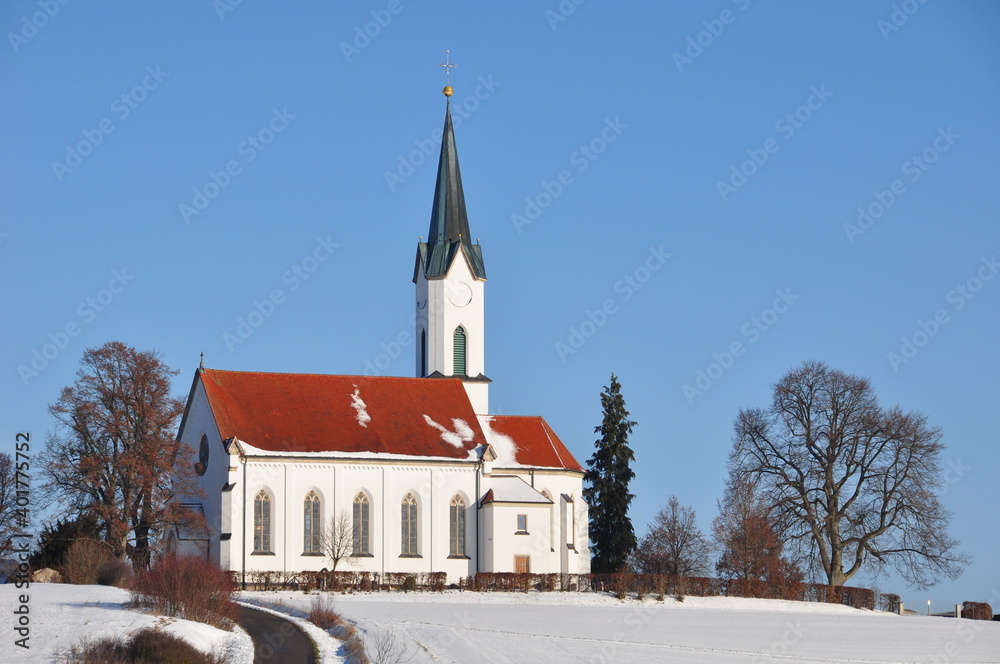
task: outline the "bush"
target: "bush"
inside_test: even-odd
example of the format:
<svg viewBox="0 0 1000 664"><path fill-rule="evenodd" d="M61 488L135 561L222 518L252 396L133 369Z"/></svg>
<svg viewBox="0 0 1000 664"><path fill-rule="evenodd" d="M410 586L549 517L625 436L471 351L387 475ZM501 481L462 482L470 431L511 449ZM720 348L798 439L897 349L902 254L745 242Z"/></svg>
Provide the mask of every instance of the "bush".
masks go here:
<svg viewBox="0 0 1000 664"><path fill-rule="evenodd" d="M106 637L91 641L86 639L73 647L66 654L66 661L74 664L223 664L224 658L220 655L215 656L204 653L179 637L148 627L144 627L130 637Z"/></svg>
<svg viewBox="0 0 1000 664"><path fill-rule="evenodd" d="M881 596L881 602L880 607L882 611L899 614L900 596L892 593L883 593Z"/></svg>
<svg viewBox="0 0 1000 664"><path fill-rule="evenodd" d="M127 562L121 559L112 557L106 560L97 568L96 577L96 582L100 585L122 587L127 587L129 583L131 575L131 567Z"/></svg>
<svg viewBox="0 0 1000 664"><path fill-rule="evenodd" d="M232 600L234 589L231 576L206 560L201 558L168 556L161 559L148 571L133 578L130 589L135 605L147 607L164 614L214 625L229 630L238 617L238 607Z"/></svg>
<svg viewBox="0 0 1000 664"><path fill-rule="evenodd" d="M975 620L993 620L993 608L987 603L965 601L962 606L962 617Z"/></svg>
<svg viewBox="0 0 1000 664"><path fill-rule="evenodd" d="M74 584L89 585L97 583L98 569L107 561L112 558L111 554L104 544L91 539L77 539L69 548L64 558L62 569L62 576L66 583Z"/></svg>
<svg viewBox="0 0 1000 664"><path fill-rule="evenodd" d="M341 618L334 609L333 602L329 595L322 594L314 597L308 614L308 619L318 627L324 630L328 630L342 622Z"/></svg>

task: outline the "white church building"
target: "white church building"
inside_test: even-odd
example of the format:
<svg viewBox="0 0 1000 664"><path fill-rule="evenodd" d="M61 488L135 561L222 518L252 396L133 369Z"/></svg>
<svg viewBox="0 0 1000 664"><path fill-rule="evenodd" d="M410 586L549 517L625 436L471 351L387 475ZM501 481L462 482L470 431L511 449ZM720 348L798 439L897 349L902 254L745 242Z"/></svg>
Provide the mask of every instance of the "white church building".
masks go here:
<svg viewBox="0 0 1000 664"><path fill-rule="evenodd" d="M206 498L192 507L205 517L206 533L194 539L176 532L167 537L173 550L210 556L221 568L238 572L270 571L288 573L329 569L332 563L322 552L322 530L330 527L332 517L344 517L351 530L351 552L337 569L375 572L446 572L450 583L478 572L589 573L588 508L582 497L583 469L542 417L489 415L489 380L485 375L484 289L486 277L481 246L471 241L449 103L447 107L428 240L418 244L413 279L416 286L416 378L246 372L197 369L177 437L198 453L193 462Z"/></svg>

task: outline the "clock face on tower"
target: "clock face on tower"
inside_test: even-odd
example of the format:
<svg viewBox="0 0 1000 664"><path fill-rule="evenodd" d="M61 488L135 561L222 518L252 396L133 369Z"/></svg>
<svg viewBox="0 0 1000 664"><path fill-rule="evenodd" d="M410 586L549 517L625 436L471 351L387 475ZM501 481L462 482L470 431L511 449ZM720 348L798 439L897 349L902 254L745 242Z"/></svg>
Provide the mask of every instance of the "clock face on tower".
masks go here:
<svg viewBox="0 0 1000 664"><path fill-rule="evenodd" d="M471 302L473 295L472 289L467 283L461 282L457 282L448 288L447 296L450 303L457 307L465 307Z"/></svg>
<svg viewBox="0 0 1000 664"><path fill-rule="evenodd" d="M209 459L210 450L207 435L203 435L201 439L199 453L199 462L195 466L195 470L199 476L203 475L206 471Z"/></svg>

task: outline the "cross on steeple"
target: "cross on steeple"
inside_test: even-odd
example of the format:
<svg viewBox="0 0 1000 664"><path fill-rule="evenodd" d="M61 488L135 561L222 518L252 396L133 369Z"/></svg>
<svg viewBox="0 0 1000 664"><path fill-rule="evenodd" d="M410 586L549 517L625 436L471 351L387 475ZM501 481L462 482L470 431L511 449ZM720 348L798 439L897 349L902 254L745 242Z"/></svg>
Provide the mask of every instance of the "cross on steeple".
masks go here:
<svg viewBox="0 0 1000 664"><path fill-rule="evenodd" d="M438 66L444 68L446 73L446 86L450 86L450 71L458 66L450 61L450 50L446 50L446 59L444 63L440 63Z"/></svg>

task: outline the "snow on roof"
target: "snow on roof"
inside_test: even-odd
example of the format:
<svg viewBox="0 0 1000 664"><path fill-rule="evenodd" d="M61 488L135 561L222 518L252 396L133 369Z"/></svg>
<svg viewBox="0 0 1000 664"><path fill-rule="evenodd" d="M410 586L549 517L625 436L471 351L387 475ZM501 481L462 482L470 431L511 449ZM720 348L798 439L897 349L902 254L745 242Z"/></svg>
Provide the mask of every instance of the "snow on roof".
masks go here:
<svg viewBox="0 0 1000 664"><path fill-rule="evenodd" d="M485 504L493 502L551 504L551 500L537 491L520 477L514 476L493 476L490 480L491 488L484 497L482 503Z"/></svg>
<svg viewBox="0 0 1000 664"><path fill-rule="evenodd" d="M496 463L498 467L555 467L582 472L582 468L548 424L542 417L529 416L493 415L491 416L478 416L480 425L486 437L497 456Z"/></svg>
<svg viewBox="0 0 1000 664"><path fill-rule="evenodd" d="M458 418L452 418L452 423L455 430L451 431L436 422L425 413L423 416L426 423L441 432L441 439L459 449L466 449L464 443L474 440L475 434L465 421Z"/></svg>
<svg viewBox="0 0 1000 664"><path fill-rule="evenodd" d="M367 412L365 402L360 397L360 391L356 384L354 386L355 390L351 397L352 402L351 405L357 411L356 418L357 421L360 426L367 428L367 424L371 421L371 417Z"/></svg>

